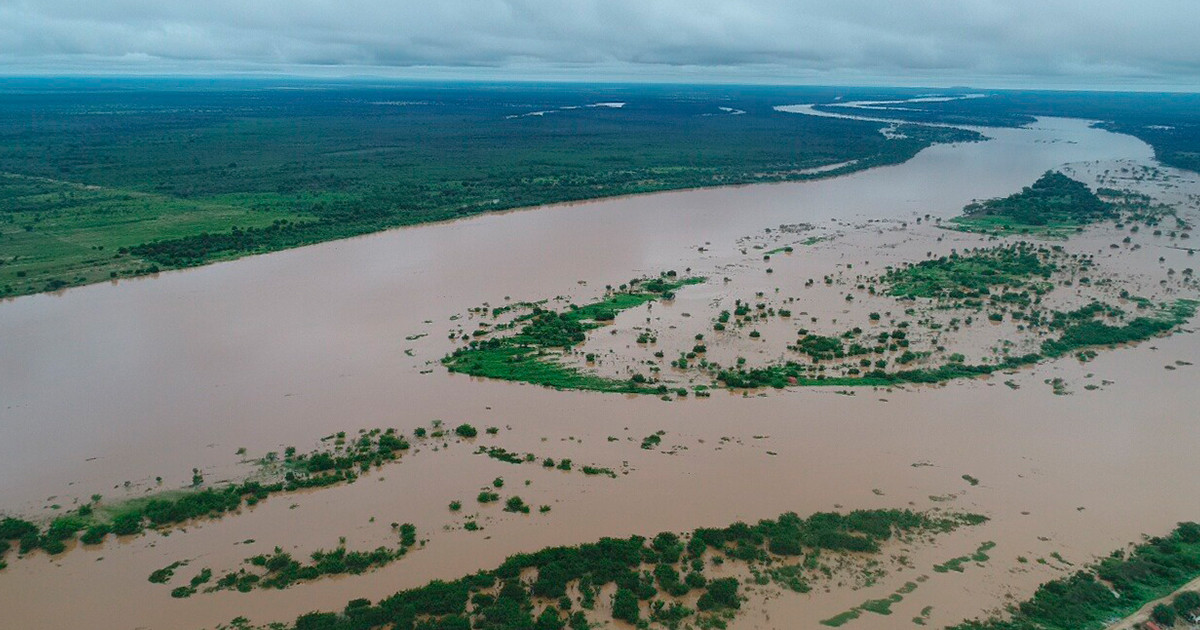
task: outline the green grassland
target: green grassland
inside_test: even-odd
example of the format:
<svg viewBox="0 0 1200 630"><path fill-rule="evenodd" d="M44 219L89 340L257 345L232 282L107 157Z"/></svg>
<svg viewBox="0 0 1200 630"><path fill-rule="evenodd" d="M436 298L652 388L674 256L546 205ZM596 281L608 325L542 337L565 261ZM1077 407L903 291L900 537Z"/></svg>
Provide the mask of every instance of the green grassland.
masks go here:
<svg viewBox="0 0 1200 630"><path fill-rule="evenodd" d="M176 83L132 80L58 85L13 80L0 100L0 298L212 262L403 226L541 204L682 188L802 179L903 162L931 143L980 139L975 133L911 125L900 140L883 138L875 124L774 112L773 104L833 99L847 90L628 86L553 86L466 84L278 84L266 82ZM814 176L795 171L848 161L854 165ZM724 115L719 106L737 106L745 115ZM587 107L598 102L625 102L624 107Z"/></svg>

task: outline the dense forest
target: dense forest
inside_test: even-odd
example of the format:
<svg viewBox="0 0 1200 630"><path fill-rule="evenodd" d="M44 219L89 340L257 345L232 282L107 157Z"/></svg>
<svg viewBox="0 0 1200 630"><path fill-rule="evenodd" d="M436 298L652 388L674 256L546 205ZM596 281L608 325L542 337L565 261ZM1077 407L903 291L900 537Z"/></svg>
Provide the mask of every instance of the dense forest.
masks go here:
<svg viewBox="0 0 1200 630"><path fill-rule="evenodd" d="M779 103L910 96L915 92L818 88L446 84L288 83L235 81L13 80L0 100L0 297L30 293L281 249L405 225L541 204L679 188L798 179L816 176L804 169L853 162L821 176L904 161L933 142L978 139L972 132L913 126L900 138L884 138L874 123L807 117L773 111Z"/></svg>

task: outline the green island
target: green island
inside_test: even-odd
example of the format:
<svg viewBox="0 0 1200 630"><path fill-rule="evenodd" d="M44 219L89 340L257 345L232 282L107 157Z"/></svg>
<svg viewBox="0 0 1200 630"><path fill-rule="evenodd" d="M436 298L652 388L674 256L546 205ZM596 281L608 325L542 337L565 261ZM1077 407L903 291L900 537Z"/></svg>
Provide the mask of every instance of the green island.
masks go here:
<svg viewBox="0 0 1200 630"><path fill-rule="evenodd" d="M685 622L697 628L724 628L743 606L738 573L749 572L749 583L762 585L777 581L786 591L808 592L813 585L834 579L836 561L844 562L843 570L859 570L882 552L883 545L893 539L915 542L988 520L980 515L884 510L813 514L806 519L791 513L753 524L737 523L725 528L701 528L683 536L665 531L654 537L604 538L595 543L553 548L511 556L498 567L448 582L437 580L419 588L402 591L373 604L368 599L354 599L340 612L315 612L302 615L292 624L271 624L272 629L317 630L369 630L388 627L394 630L453 630L486 629L585 630L608 618L644 627L681 628ZM238 619L223 628L249 628L248 620Z"/></svg>
<svg viewBox="0 0 1200 630"><path fill-rule="evenodd" d="M771 318L791 318L791 308L770 308L762 301L736 299L734 311L721 311L711 323L716 340L695 334L696 344L669 363L673 369L706 384L690 386L697 396L708 396L713 388L748 389L800 386L890 386L907 383L928 384L1007 371L1075 353L1084 361L1094 358L1096 349L1136 342L1171 333L1191 319L1200 303L1182 298L1159 304L1123 291L1112 295L1132 304L1134 312L1096 299L1069 310L1050 309L1042 300L1059 286L1090 285L1095 266L1091 256L1066 253L1062 247L1019 242L967 250L887 269L883 274L859 280L858 289L871 296L887 296L908 313L916 314L915 306L936 311L964 311L948 323L950 330L1012 320L1021 334L1034 341L1023 351L1010 353L1006 344L1001 355L984 362L969 363L961 353L935 343L922 350L911 322L905 319L883 328L878 312L869 316L874 333L859 325L832 335L801 328L786 349L802 357L748 367L741 358L731 367L707 359L709 344L749 329L749 338L760 337L756 326ZM660 378L658 363L668 362L663 352L656 352L648 375L636 369L628 379L607 378L578 367L563 365L562 360L594 330L614 320L618 312L658 299L670 299L679 288L702 279L679 279L673 271L656 278L637 280L609 292L599 301L558 312L530 302L491 310L493 315L521 313L508 322L482 326L472 333L450 333L468 343L441 360L449 371L565 389L685 397L690 389ZM638 345L655 344L656 334L644 330L637 338ZM926 319L918 323L934 331L946 326Z"/></svg>
<svg viewBox="0 0 1200 630"><path fill-rule="evenodd" d="M848 90L821 88L762 88L755 90L694 86L632 86L342 83L258 80L195 81L115 80L116 89L99 89L86 80L10 81L0 102L0 297L16 296L193 266L370 233L385 229L546 204L686 188L811 179L904 162L933 143L982 140L978 132L907 124L902 135L883 137L872 123L775 112L774 104L838 99ZM743 115L712 115L720 105L736 105ZM587 106L621 100L622 107Z"/></svg>
<svg viewBox="0 0 1200 630"><path fill-rule="evenodd" d="M1128 551L1118 550L1093 565L1065 577L1042 584L1030 599L1010 607L1005 616L964 622L947 630L1100 630L1134 613L1146 604L1169 595L1200 576L1200 524L1186 521L1166 536L1151 538ZM1183 593L1176 597L1180 612L1193 613L1200 603L1196 596ZM1170 609L1161 612L1155 607L1160 622L1168 620L1173 624L1176 617Z"/></svg>
<svg viewBox="0 0 1200 630"><path fill-rule="evenodd" d="M468 346L458 349L441 361L450 371L475 376L530 383L557 388L626 393L661 393L646 384L645 376L622 380L606 378L563 365L559 362L564 353L586 339L586 332L600 327L611 321L622 311L656 300L671 300L678 289L703 282L704 277L679 278L673 270L657 278L635 279L616 290L610 290L602 300L558 312L534 305L513 321L522 326L516 334L506 335L495 334L502 328L497 327L483 339L471 339Z"/></svg>
<svg viewBox="0 0 1200 630"><path fill-rule="evenodd" d="M964 215L950 220L952 228L964 231L998 234L1034 234L1053 237L1065 237L1089 224L1118 218L1119 212L1114 205L1103 200L1082 183L1056 171L1048 171L1035 182L1021 191L1007 197L969 204L963 210Z"/></svg>
<svg viewBox="0 0 1200 630"><path fill-rule="evenodd" d="M417 543L415 526L409 523L392 525L400 537L399 545L393 548L381 546L369 552L347 551L343 543L332 551L318 550L309 555L311 562L303 564L277 546L271 554L260 554L246 559L243 563L251 567L228 572L212 582L213 570L205 567L184 586L174 587L170 596L177 598L188 598L200 591L208 593L224 590L234 590L245 593L258 588L284 589L294 584L315 581L325 576L344 575L358 575L390 564L403 557ZM184 565L182 561L151 573L148 581L165 584L170 581L176 569Z"/></svg>

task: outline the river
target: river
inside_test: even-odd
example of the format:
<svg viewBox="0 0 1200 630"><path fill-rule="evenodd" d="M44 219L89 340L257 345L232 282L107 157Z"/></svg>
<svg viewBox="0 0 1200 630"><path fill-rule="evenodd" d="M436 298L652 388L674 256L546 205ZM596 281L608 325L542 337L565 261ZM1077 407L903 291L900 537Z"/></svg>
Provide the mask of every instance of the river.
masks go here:
<svg viewBox="0 0 1200 630"><path fill-rule="evenodd" d="M1190 333L1103 355L1085 368L1063 361L1021 373L1019 393L985 380L851 397L813 390L665 403L654 398L566 392L449 374L435 362L454 346L446 338L450 317L482 304L563 295L587 297L634 277L688 266L702 273L740 259L738 239L783 224L951 216L972 200L1013 193L1053 167L1094 162L1152 162L1151 148L1131 137L1090 128L1086 121L1043 118L1027 129L986 129L987 142L933 146L906 163L815 181L671 192L530 209L402 229L182 271L10 300L0 307L0 509L31 514L96 493L115 498L188 482L195 466L212 482L243 470L237 448L256 454L295 444L305 448L331 432L378 426L416 427L436 420L500 426L505 447L632 468L630 476L612 480L527 472L526 501L555 506L546 516L490 516L484 536L461 531L445 508L509 469L460 445L430 451L343 489L273 499L241 516L73 553L51 562L42 555L14 561L0 576L0 606L7 621L26 627L210 627L242 613L256 621L285 619L316 608L337 609L353 596L379 597L402 588L496 564L507 554L609 535L677 530L822 508L931 506L929 496L963 491L962 473L984 480L952 505L987 513L992 522L925 554L941 561L986 539L999 541L1001 560L967 578L938 576L924 590L939 597L933 625L976 614L1055 575L1043 567L1016 574L1015 556L1059 551L1081 563L1145 532L1162 532L1193 511L1200 484L1197 372L1162 369L1167 359L1200 356L1200 343ZM230 569L250 552L233 543L256 538L255 554L274 545L329 549L340 535L363 547L384 538L388 521L414 521L429 545L397 564L371 574L250 595L227 592L175 601L144 577L177 558ZM734 627L774 627L789 615L822 618L864 598L859 593L753 612ZM1093 371L1116 384L1085 396L1053 396L1042 379ZM665 442L689 447L677 457L643 451L633 441L662 428ZM681 295L677 310L700 304L719 289L699 287L696 297ZM863 619L861 627L886 627L886 620ZM898 604L898 619L917 614Z"/></svg>

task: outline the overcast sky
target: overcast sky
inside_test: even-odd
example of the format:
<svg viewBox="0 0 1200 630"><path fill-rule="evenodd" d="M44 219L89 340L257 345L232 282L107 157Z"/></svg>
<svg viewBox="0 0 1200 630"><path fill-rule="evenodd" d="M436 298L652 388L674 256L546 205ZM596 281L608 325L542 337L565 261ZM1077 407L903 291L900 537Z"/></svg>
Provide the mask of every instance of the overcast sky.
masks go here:
<svg viewBox="0 0 1200 630"><path fill-rule="evenodd" d="M666 0L127 0L0 0L0 74L198 74L275 73L335 76L453 77L495 79L653 80L857 84L1166 88L1200 90L1200 0Z"/></svg>

